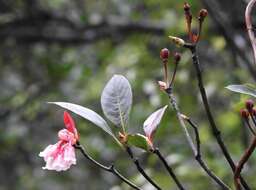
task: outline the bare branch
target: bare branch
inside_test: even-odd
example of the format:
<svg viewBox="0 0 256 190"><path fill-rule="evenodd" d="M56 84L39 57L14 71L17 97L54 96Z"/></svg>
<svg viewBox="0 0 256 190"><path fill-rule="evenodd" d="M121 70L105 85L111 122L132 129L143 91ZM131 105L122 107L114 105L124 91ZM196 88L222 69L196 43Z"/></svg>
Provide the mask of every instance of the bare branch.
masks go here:
<svg viewBox="0 0 256 190"><path fill-rule="evenodd" d="M115 175L116 176L121 180L127 184L134 189L138 190L142 190L142 189L138 187L134 184L119 173L115 168L113 164L110 166L106 166L102 164L101 164L88 155L85 150L83 146L78 142L75 146L76 149L80 150L84 157L86 158L94 164L100 168Z"/></svg>

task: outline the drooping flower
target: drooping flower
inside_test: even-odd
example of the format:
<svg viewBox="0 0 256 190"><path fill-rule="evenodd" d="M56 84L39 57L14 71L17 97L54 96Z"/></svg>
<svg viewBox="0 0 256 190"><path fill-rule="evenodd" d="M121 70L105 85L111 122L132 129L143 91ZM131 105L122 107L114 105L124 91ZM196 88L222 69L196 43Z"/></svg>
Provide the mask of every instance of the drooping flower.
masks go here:
<svg viewBox="0 0 256 190"><path fill-rule="evenodd" d="M42 168L44 169L60 171L64 171L70 168L72 164L76 165L75 149L73 146L79 139L78 133L74 122L72 118L69 114L68 112L64 112L64 123L67 129L63 129L58 132L58 136L59 140L56 144L47 146L44 150L44 151L40 152L39 156L44 158L46 165Z"/></svg>

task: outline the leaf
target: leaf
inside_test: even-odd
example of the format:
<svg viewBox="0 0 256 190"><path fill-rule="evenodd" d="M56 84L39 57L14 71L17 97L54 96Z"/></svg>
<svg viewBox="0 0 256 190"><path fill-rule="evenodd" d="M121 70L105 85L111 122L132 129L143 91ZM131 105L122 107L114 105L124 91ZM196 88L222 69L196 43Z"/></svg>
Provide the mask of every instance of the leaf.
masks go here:
<svg viewBox="0 0 256 190"><path fill-rule="evenodd" d="M147 151L148 151L150 146L148 145L147 138L146 136L139 134L128 134L127 137L127 144L130 146L132 146L143 149Z"/></svg>
<svg viewBox="0 0 256 190"><path fill-rule="evenodd" d="M153 135L156 130L156 129L160 122L167 107L167 105L165 106L164 107L159 109L151 114L145 121L143 125L143 128L146 135L148 137L151 142L152 140Z"/></svg>
<svg viewBox="0 0 256 190"><path fill-rule="evenodd" d="M111 129L103 118L95 112L94 111L82 106L76 104L65 102L48 102L51 104L55 104L72 112L90 121L102 129L107 133L116 139L116 138L113 133Z"/></svg>
<svg viewBox="0 0 256 190"><path fill-rule="evenodd" d="M113 123L117 126L122 126L124 129L127 125L130 111L132 103L132 92L131 87L128 81L124 76L120 75L114 75L106 85L102 93L101 98L101 105L104 113L107 118Z"/></svg>
<svg viewBox="0 0 256 190"><path fill-rule="evenodd" d="M256 89L253 85L249 84L246 84L242 85L230 85L226 87L224 87L234 92L236 92L248 95L255 97L256 97Z"/></svg>

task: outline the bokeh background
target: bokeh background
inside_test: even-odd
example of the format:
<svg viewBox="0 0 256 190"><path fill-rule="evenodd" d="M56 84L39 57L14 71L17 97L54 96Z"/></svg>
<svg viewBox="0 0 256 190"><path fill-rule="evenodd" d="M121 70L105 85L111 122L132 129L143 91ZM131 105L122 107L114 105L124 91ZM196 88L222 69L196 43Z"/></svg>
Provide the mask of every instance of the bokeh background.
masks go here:
<svg viewBox="0 0 256 190"><path fill-rule="evenodd" d="M189 51L177 48L169 42L167 36L171 34L187 39L183 10L183 1L175 0L146 0L142 1L122 0L72 0L0 0L0 165L0 190L44 190L48 189L59 190L77 189L100 190L125 190L130 188L111 175L93 166L77 152L78 164L65 172L44 171L40 168L45 164L37 154L48 145L57 142L57 131L63 127L62 108L47 104L48 101L67 101L83 105L101 114L100 97L103 87L113 74L121 74L129 78L133 91L133 105L131 114L129 131L142 133L142 125L147 116L156 109L168 103L168 98L157 88L156 81L162 78L162 67L159 57L160 48L168 47L172 52L181 51L182 57L177 75L174 91L180 105L182 112L192 117L199 126L203 156L210 168L228 184L233 187L232 173L228 165L210 132L198 91L196 78ZM256 70L244 23L244 12L247 0L189 0L194 15L193 26L197 27L196 17L200 8L208 8L209 14L204 26L202 39L199 44L199 51L207 92L216 120L225 142L234 160L238 161L251 138L241 121L238 111L246 97L231 93L224 88L227 84L240 83L253 83L256 79ZM205 174L195 161L173 112L169 108L156 135L155 142L174 169L179 178L186 187L191 190L218 189L212 181ZM110 137L89 122L74 115L81 138L81 142L95 159L106 164L115 163L125 176L147 190L153 189L138 173L126 153L119 148ZM148 173L165 189L176 189L175 185L155 156L137 150L136 154ZM255 172L255 154L242 172L252 189L256 189ZM174 69L170 60L170 72Z"/></svg>

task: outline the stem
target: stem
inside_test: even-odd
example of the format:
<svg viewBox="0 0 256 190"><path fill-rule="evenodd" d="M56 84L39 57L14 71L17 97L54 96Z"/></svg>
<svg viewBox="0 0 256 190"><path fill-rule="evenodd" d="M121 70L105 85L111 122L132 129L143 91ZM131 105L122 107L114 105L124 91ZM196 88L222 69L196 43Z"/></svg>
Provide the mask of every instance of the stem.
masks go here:
<svg viewBox="0 0 256 190"><path fill-rule="evenodd" d="M248 160L255 149L256 147L256 138L255 136L249 147L245 152L239 162L235 170L234 175L234 182L237 190L241 190L241 181L240 183L241 178L240 174L242 170L244 165Z"/></svg>
<svg viewBox="0 0 256 190"><path fill-rule="evenodd" d="M248 119L245 119L245 123L246 123L249 129L253 134L255 137L256 135L256 134L252 127L251 126Z"/></svg>
<svg viewBox="0 0 256 190"><path fill-rule="evenodd" d="M153 153L157 155L158 157L162 162L170 175L180 190L185 190L185 189L180 182L172 169L168 164L164 157L162 155L158 148L155 148L153 151Z"/></svg>
<svg viewBox="0 0 256 190"><path fill-rule="evenodd" d="M200 143L201 145L200 140L200 138L198 129L196 125L192 122L190 118L189 117L186 121L191 125L194 130L196 138L197 152L196 159L207 174L222 187L223 190L226 189L226 190L230 190L230 186L229 188L219 177L218 179L218 176L211 171L206 164L202 159L201 154Z"/></svg>
<svg viewBox="0 0 256 190"><path fill-rule="evenodd" d="M197 148L197 155L195 156L200 157L201 157L201 143L198 129L196 125L192 122L190 118L189 117L186 121L188 122L193 129L195 133L196 142Z"/></svg>
<svg viewBox="0 0 256 190"><path fill-rule="evenodd" d="M209 169L207 165L203 160L201 156L200 149L200 140L198 131L196 132L197 146L197 148L195 145L190 135L184 122L184 120L182 115L180 112L174 96L171 91L171 89L167 89L166 92L168 94L170 101L170 103L175 111L178 119L186 136L188 142L193 152L195 158L198 163L207 174L224 190L229 190L230 188L223 182Z"/></svg>
<svg viewBox="0 0 256 190"><path fill-rule="evenodd" d="M213 118L208 101L202 78L202 75L199 61L196 49L196 46L192 44L186 44L183 46L191 50L193 63L196 70L198 85L205 109L208 120L210 124L211 130L213 135L217 141L218 144L225 158L229 164L233 172L234 172L236 167L222 139L221 134L221 133L217 127ZM241 178L241 181L243 185L246 190L250 190L250 188L245 181Z"/></svg>
<svg viewBox="0 0 256 190"><path fill-rule="evenodd" d="M116 170L113 164L109 166L104 166L106 165L101 164L95 160L89 155L86 152L83 146L82 146L78 141L76 145L73 146L77 149L80 150L80 151L84 157L88 159L90 161L95 165L104 170L111 173L119 178L119 179L127 184L134 189L138 190L142 190L142 189L138 187L126 178L119 173L120 172Z"/></svg>
<svg viewBox="0 0 256 190"><path fill-rule="evenodd" d="M196 156L197 151L192 139L189 133L182 117L182 114L180 112L174 96L172 93L170 88L166 89L166 94L167 92L170 102L170 104L173 108L176 113L176 115L182 128L184 133L185 133L186 138L191 148L194 155L195 156Z"/></svg>
<svg viewBox="0 0 256 190"><path fill-rule="evenodd" d="M128 154L133 161L137 168L137 169L147 181L151 184L158 190L162 190L150 177L146 174L144 170L141 166L137 158L135 158L132 151L130 147L126 147L126 150Z"/></svg>
<svg viewBox="0 0 256 190"><path fill-rule="evenodd" d="M198 31L197 38L195 42L195 44L199 42L201 35L202 25L202 21L199 21Z"/></svg>
<svg viewBox="0 0 256 190"><path fill-rule="evenodd" d="M251 0L248 4L246 8L245 15L245 20L248 33L253 50L254 56L254 61L256 64L256 48L255 37L252 24L251 17L251 13L254 6L256 2L256 0Z"/></svg>
<svg viewBox="0 0 256 190"><path fill-rule="evenodd" d="M254 125L256 128L256 121L253 114L250 112L249 113L250 115Z"/></svg>
<svg viewBox="0 0 256 190"><path fill-rule="evenodd" d="M168 84L166 85L171 87L173 84L177 71L178 66L178 62L176 61L175 61L175 66L174 70L170 84L169 86Z"/></svg>
<svg viewBox="0 0 256 190"><path fill-rule="evenodd" d="M164 62L163 60L164 68L164 82L165 82L167 86L169 86L168 77L168 62L166 59Z"/></svg>

